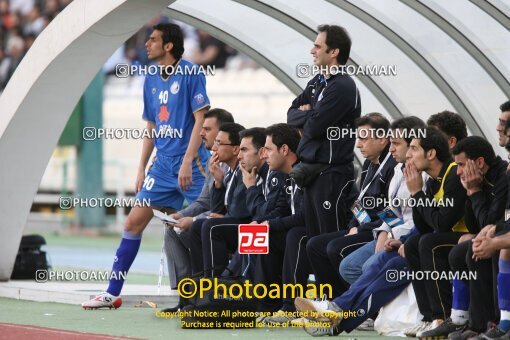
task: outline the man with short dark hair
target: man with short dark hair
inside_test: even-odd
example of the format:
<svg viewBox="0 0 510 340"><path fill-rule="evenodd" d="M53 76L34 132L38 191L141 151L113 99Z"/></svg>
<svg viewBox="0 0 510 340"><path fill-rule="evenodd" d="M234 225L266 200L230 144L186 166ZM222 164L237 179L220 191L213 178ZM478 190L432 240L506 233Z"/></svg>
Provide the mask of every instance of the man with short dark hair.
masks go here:
<svg viewBox="0 0 510 340"><path fill-rule="evenodd" d="M211 213L207 219L198 219L194 221L188 233L181 234L181 239L190 251L192 270L193 274L198 274L204 272L204 267L201 236L203 227L209 223L215 223L228 220L222 218L247 221L251 218L244 199L239 199L245 195L245 189L238 167L238 159L240 140L239 133L245 128L238 123L225 123L220 126L219 131L213 145L213 153L209 165L209 170L215 180L211 190ZM219 162L225 163L229 168L225 174Z"/></svg>
<svg viewBox="0 0 510 340"><path fill-rule="evenodd" d="M502 219L506 205L508 189L506 174L507 162L496 156L491 144L483 138L478 136L471 136L459 141L452 151L457 165L457 173L460 177L462 185L467 192L467 197L465 209L465 222L469 233L462 236L449 255L449 261L451 268L457 272L463 272L467 273L470 269L478 274L476 280L469 280L453 279L452 304L451 317L437 327L421 334L425 337L445 337L454 332L464 329L468 321L470 329L479 332L483 331L488 321L495 321L493 297L491 261L474 262L468 254L473 239L485 226L493 224Z"/></svg>
<svg viewBox="0 0 510 340"><path fill-rule="evenodd" d="M180 235L175 231L173 227L178 228L177 231L186 232L191 225L194 219L205 218L210 214L210 192L214 179L207 165L204 169L206 174L206 178L199 197L185 208L171 215L175 219L179 222L175 225L165 229L164 245L171 287L175 290L180 279L191 276L191 270L190 257L188 248L183 245L180 239ZM208 111L204 117L204 122L201 130L200 135L207 150L212 150L217 135L221 124L234 121L232 114L225 110L220 108L215 108Z"/></svg>
<svg viewBox="0 0 510 340"><path fill-rule="evenodd" d="M431 115L427 121L427 125L436 127L447 135L449 148L451 149L459 142L463 139L467 137L467 129L466 124L464 120L459 114L446 110L441 112Z"/></svg>
<svg viewBox="0 0 510 340"><path fill-rule="evenodd" d="M352 207L354 215L346 225L342 225L340 231L314 236L308 241L307 251L316 280L321 284L331 284L334 296L339 296L346 290L348 285L343 282L339 273L339 268L344 258L359 248L373 240L372 230L381 226L382 221L378 214L382 212L386 207L379 201L388 197L388 188L394 173L396 162L389 151L390 142L388 136L388 132L390 125L389 121L380 113L371 113L362 116L355 121L358 136L356 145L365 158L362 169L360 184L361 191Z"/></svg>
<svg viewBox="0 0 510 340"><path fill-rule="evenodd" d="M299 284L306 285L309 269L308 259L306 255L306 231L304 225L304 216L302 208L303 198L302 191L289 175L294 165L298 163L296 152L300 138L298 130L288 124L276 124L266 128L265 159L271 171L276 171L285 174L275 209L266 211L266 215L256 221L269 225L269 254L256 256L255 283L263 283L268 287L272 284ZM259 310L264 311L278 311L282 312L259 320L264 323L281 324L290 322L292 318L284 313L294 310L293 300L288 296L283 298L280 296L275 298L267 298L260 301Z"/></svg>
<svg viewBox="0 0 510 340"><path fill-rule="evenodd" d="M237 196L237 200L245 200L251 221L259 219L275 208L280 189L283 184L283 174L275 171L270 171L268 166L265 162L264 149L266 138L265 129L257 127L244 130L240 132L240 150L238 155L239 169L244 187L244 195ZM237 253L238 241L238 224L247 222L245 221L224 220L215 225L209 222L203 226L202 235L202 246L205 269L208 275L207 267L212 268L211 275L216 277L221 275L226 268L225 274L232 276L243 275L251 280L254 269L250 264L254 262L247 256L242 256ZM235 254L229 264L228 258L229 253Z"/></svg>
<svg viewBox="0 0 510 340"><path fill-rule="evenodd" d="M501 114L500 115L498 124L496 129L498 133L499 137L499 146L504 147L506 144L508 140L505 133L505 126L506 122L510 120L510 101L506 101L506 102L500 105Z"/></svg>
<svg viewBox="0 0 510 340"><path fill-rule="evenodd" d="M136 206L132 208L126 220L121 242L117 250L112 268L112 275L107 290L81 305L86 309L109 308L119 308L122 303L120 296L124 280L138 252L141 243L142 233L153 216L153 209L169 208L174 211L181 209L185 199L190 202L194 201L199 195L205 180L204 168L210 156L202 142L200 135L206 111L210 106L205 87L206 82L204 74L196 71L197 66L181 58L184 51L182 30L177 24L157 24L145 45L149 59L156 62L161 66L161 74L149 75L145 77L143 96L144 104L143 119L147 121L147 130L157 133L144 139L141 157L137 173L135 190L137 200L150 200L150 206ZM155 147L157 151L156 158L146 175L144 170ZM183 72L166 73L168 69L178 68L191 70L189 75Z"/></svg>
<svg viewBox="0 0 510 340"><path fill-rule="evenodd" d="M415 232L411 207L400 206L391 206L397 218L402 220L402 224L393 224L394 218L385 220L379 231L378 243L384 233L393 233L393 238L383 238L384 249L374 255L365 263L362 274L349 288L346 292L332 300L313 301L309 299L297 298L295 302L297 310L302 312L315 322L305 322L303 327L308 334L315 336L337 335L342 332L350 332L368 322L369 318L374 318L381 307L391 301L397 296L408 286L409 280L401 276L389 281L387 273L406 270L407 264L402 251L404 241ZM408 199L409 193L403 179L403 171L407 151L413 135L419 134L419 130L425 128L425 123L419 118L413 116L399 119L391 124L392 133L390 151L392 155L399 164L395 167L395 173L391 181L389 192L393 198ZM350 311L364 311L346 318L342 317L343 312ZM356 256L356 252L361 252L361 248L349 256ZM363 253L357 255L364 257Z"/></svg>
<svg viewBox="0 0 510 340"><path fill-rule="evenodd" d="M318 34L311 51L315 65L321 68L322 72L309 81L305 89L293 102L287 114L287 123L304 131L297 150L300 163L291 175L300 187L305 187L304 207L308 237L342 230L352 215L349 209L353 201L348 195L354 182L354 150L355 138L349 133L343 134L342 130L350 130L354 125L354 120L361 115L361 103L358 90L354 81L349 75L336 71L348 61L351 45L351 40L347 32L343 27L332 25L320 25L318 29Z"/></svg>
<svg viewBox="0 0 510 340"><path fill-rule="evenodd" d="M419 233L410 237L404 244L404 252L410 268L413 272L419 271L444 273L450 271L448 260L449 252L467 230L464 221L464 210L466 198L466 192L461 183L460 177L457 173L457 165L451 158L447 136L441 131L434 127L428 127L425 132L425 136L413 139L407 154L406 168L404 172L405 180L411 196L416 202L413 206L413 218L415 226ZM415 278L412 282L419 309L423 316L423 324L408 330L405 335L420 337L424 332L438 327L450 315L451 309L451 285L449 280L443 278L419 280ZM430 176L426 184L426 191L422 190L423 185L422 170Z"/></svg>

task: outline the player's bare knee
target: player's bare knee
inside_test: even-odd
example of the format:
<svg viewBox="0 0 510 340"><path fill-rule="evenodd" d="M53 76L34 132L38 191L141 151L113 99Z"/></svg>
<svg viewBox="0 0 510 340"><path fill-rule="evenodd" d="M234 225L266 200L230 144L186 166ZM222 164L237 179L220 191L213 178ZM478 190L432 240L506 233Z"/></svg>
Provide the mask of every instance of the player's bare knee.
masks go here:
<svg viewBox="0 0 510 340"><path fill-rule="evenodd" d="M142 233L146 226L147 222L142 219L135 216L133 216L129 215L126 220L124 227L124 231L134 234L138 234Z"/></svg>

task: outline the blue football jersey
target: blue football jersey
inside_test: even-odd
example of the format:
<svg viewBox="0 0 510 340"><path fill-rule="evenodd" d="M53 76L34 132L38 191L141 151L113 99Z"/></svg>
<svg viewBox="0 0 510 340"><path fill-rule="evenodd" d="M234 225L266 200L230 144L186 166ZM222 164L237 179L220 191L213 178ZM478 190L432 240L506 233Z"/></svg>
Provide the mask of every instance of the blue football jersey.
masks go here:
<svg viewBox="0 0 510 340"><path fill-rule="evenodd" d="M170 157L181 156L185 154L190 141L191 134L195 121L194 112L211 105L206 92L206 82L205 75L200 72L190 72L191 69L197 70L198 66L181 59L176 66L174 74L165 80L159 75L146 75L144 85L144 106L143 119L156 123L156 132L154 143L158 153Z"/></svg>

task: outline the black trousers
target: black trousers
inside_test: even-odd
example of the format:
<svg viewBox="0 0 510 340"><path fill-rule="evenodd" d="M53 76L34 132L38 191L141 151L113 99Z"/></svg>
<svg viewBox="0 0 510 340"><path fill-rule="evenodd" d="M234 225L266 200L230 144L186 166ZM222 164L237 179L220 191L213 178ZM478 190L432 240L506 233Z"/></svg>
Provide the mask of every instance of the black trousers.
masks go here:
<svg viewBox="0 0 510 340"><path fill-rule="evenodd" d="M282 280L283 264L285 253L287 232L283 231L279 232L270 233L269 238L269 254L255 255L255 263L254 284L263 284L269 288L271 284L282 285ZM274 312L278 310L282 307L283 300L282 297L276 298L271 298L267 295L266 298L259 300L258 307L258 311L270 312Z"/></svg>
<svg viewBox="0 0 510 340"><path fill-rule="evenodd" d="M331 169L320 175L314 180L310 186L304 188L304 200L303 204L304 208L306 231L309 238L322 234L339 231L345 228L352 215L350 208L358 194L357 186L355 186L354 169L353 164L343 166Z"/></svg>
<svg viewBox="0 0 510 340"><path fill-rule="evenodd" d="M269 290L269 284L278 284L283 289L283 284L302 285L303 289L303 298L306 291L306 287L311 270L309 261L306 252L306 247L307 239L305 227L295 227L285 232L271 233L269 240L269 254L263 255L257 255L254 283L264 283ZM293 291L289 287L284 294L282 289L279 298L267 298L259 301L259 311L275 311L281 309L288 311L295 311L294 297L300 296L300 291L297 289Z"/></svg>
<svg viewBox="0 0 510 340"><path fill-rule="evenodd" d="M310 239L307 245L307 251L313 271L317 283L322 284L331 284L334 296L339 296L345 292L348 288L349 284L343 280L339 272L339 267L342 260L351 253L367 243L373 240L372 234L368 232L364 232L353 235L346 235L346 231L341 231L317 236Z"/></svg>
<svg viewBox="0 0 510 340"><path fill-rule="evenodd" d="M413 235L406 241L404 246L405 254L410 270L414 272L419 271L437 272L441 275L450 271L450 265L448 259L451 249L457 245L459 239L464 233L449 232L445 233L433 233ZM435 319L445 319L450 316L451 312L452 298L452 284L448 279L430 280L412 280L413 285L419 309L423 316L423 321L431 321Z"/></svg>
<svg viewBox="0 0 510 340"><path fill-rule="evenodd" d="M493 270L493 260L491 259L476 261L472 258L472 241L468 240L457 245L453 248L449 255L449 260L452 270L460 272L467 272L471 271L476 273L476 280L469 280L469 296L470 300L469 307L469 325L470 329L481 332L484 331L488 322L496 322L498 309L497 306L497 291L495 288L495 282Z"/></svg>
<svg viewBox="0 0 510 340"><path fill-rule="evenodd" d="M192 275L197 275L202 274L204 269L201 239L201 233L202 223L207 219L198 219L193 222L190 228L179 235L182 242L189 250L190 259L191 265L191 269Z"/></svg>
<svg viewBox="0 0 510 340"><path fill-rule="evenodd" d="M306 228L302 227L294 227L288 231L286 235L284 256L283 260L282 279L283 284L291 284L302 285L303 289L303 295L306 291L306 287L311 269L309 259L306 252L306 245L308 241L308 238L306 234ZM294 300L290 291L286 291L286 296L283 300L282 309L286 311L295 311ZM295 290L294 295L298 296L299 291Z"/></svg>
<svg viewBox="0 0 510 340"><path fill-rule="evenodd" d="M236 218L227 217L223 218L200 219L195 221L187 232L181 234L181 239L190 251L192 270L193 275L203 274L207 277L214 275L219 276L225 269L228 264L229 258L229 254L234 252L237 248L238 230L238 224L251 222L249 219L241 220Z"/></svg>
<svg viewBox="0 0 510 340"><path fill-rule="evenodd" d="M470 280L470 307L469 311L470 323L470 328L477 331L485 331L488 322L498 323L500 316L500 310L498 305L497 278L499 271L499 251L494 254L491 259L476 261L473 258L473 253L471 245L467 250L466 259L467 265L470 271L476 271L477 275L477 280Z"/></svg>
<svg viewBox="0 0 510 340"><path fill-rule="evenodd" d="M204 270L205 277L219 277L225 270L229 263L229 255L235 253L238 247L238 225L251 222L250 219L227 218L216 218L205 220L202 225L201 232L201 239L203 256Z"/></svg>

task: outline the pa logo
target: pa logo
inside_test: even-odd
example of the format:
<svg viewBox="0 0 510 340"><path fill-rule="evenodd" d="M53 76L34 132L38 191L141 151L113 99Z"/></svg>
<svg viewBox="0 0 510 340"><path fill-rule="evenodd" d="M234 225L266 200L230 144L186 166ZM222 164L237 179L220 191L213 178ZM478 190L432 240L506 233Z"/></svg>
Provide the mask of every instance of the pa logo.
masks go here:
<svg viewBox="0 0 510 340"><path fill-rule="evenodd" d="M331 203L328 201L324 201L323 204L323 208L327 210L329 210L331 207Z"/></svg>
<svg viewBox="0 0 510 340"><path fill-rule="evenodd" d="M116 256L114 256L114 262L118 262L118 257Z"/></svg>
<svg viewBox="0 0 510 340"><path fill-rule="evenodd" d="M272 186L277 186L278 184L278 179L275 177L273 177L271 181Z"/></svg>

